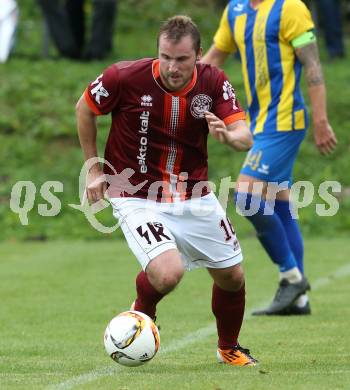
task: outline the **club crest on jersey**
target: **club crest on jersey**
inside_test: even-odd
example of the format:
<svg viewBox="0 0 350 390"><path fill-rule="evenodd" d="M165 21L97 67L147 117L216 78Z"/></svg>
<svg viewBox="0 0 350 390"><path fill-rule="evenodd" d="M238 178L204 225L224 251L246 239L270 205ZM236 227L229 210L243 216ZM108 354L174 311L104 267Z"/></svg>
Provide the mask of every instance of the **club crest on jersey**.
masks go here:
<svg viewBox="0 0 350 390"><path fill-rule="evenodd" d="M192 116L198 119L203 118L204 118L204 112L206 111L210 111L210 110L212 106L212 98L207 95L203 94L199 94L199 95L194 96L191 103L190 109Z"/></svg>
<svg viewBox="0 0 350 390"><path fill-rule="evenodd" d="M101 80L100 82L100 78L102 78L103 74L99 75L96 80L92 83L91 82L91 86L96 85L95 87L91 89L91 95L94 96L97 103L100 104L101 95L103 97L108 97L109 95L108 91L103 87L102 82Z"/></svg>
<svg viewBox="0 0 350 390"><path fill-rule="evenodd" d="M223 84L223 96L224 100L227 100L232 99L233 106L234 110L238 108L236 104L236 98L234 89L230 83L230 82L226 80Z"/></svg>
<svg viewBox="0 0 350 390"><path fill-rule="evenodd" d="M152 106L152 100L153 100L152 96L148 95L143 95L141 98L141 106L153 107Z"/></svg>

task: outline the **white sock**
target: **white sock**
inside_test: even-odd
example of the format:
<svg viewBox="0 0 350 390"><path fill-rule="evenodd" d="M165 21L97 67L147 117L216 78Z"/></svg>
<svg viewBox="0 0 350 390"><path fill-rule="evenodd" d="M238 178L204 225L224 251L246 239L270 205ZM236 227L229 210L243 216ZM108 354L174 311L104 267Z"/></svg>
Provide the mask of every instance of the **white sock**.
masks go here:
<svg viewBox="0 0 350 390"><path fill-rule="evenodd" d="M300 296L294 301L296 302L294 302L296 306L300 307L304 307L307 303L308 302L308 298L307 294L304 294Z"/></svg>
<svg viewBox="0 0 350 390"><path fill-rule="evenodd" d="M300 271L297 267L296 267L284 272L280 272L280 280L285 279L286 279L291 283L297 283L301 281L302 279L302 275Z"/></svg>

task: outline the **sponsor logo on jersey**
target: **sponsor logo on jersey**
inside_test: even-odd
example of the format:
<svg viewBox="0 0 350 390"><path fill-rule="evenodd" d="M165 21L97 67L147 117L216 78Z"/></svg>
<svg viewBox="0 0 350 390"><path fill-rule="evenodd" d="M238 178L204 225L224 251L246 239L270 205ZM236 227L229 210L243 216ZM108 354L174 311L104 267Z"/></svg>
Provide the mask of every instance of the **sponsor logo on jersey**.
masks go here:
<svg viewBox="0 0 350 390"><path fill-rule="evenodd" d="M153 100L152 96L148 95L143 95L141 98L141 106L152 107L152 100Z"/></svg>
<svg viewBox="0 0 350 390"><path fill-rule="evenodd" d="M242 3L238 3L236 6L235 4L234 11L238 12L242 12L244 7L244 4Z"/></svg>
<svg viewBox="0 0 350 390"><path fill-rule="evenodd" d="M234 89L230 83L230 82L226 80L223 84L223 96L224 100L227 100L232 99L233 109L238 109L237 105L236 104L236 98Z"/></svg>
<svg viewBox="0 0 350 390"><path fill-rule="evenodd" d="M269 165L265 164L262 164L261 167L260 166L257 170L259 173L266 174L266 175L269 174Z"/></svg>
<svg viewBox="0 0 350 390"><path fill-rule="evenodd" d="M139 118L140 118L140 127L138 132L141 135L139 145L139 153L137 156L138 161L140 168L140 172L143 173L147 173L146 157L148 140L147 135L148 135L149 121L150 112L148 111L143 111Z"/></svg>
<svg viewBox="0 0 350 390"><path fill-rule="evenodd" d="M96 85L95 87L91 89L91 95L94 96L95 100L99 105L101 97L108 97L109 95L108 91L103 87L102 83L103 82L99 80L102 78L103 74L97 77L97 79L90 85Z"/></svg>
<svg viewBox="0 0 350 390"><path fill-rule="evenodd" d="M206 111L210 111L210 110L212 106L212 98L207 95L203 94L199 94L199 95L194 96L191 103L190 109L192 116L198 119L204 118L204 112Z"/></svg>

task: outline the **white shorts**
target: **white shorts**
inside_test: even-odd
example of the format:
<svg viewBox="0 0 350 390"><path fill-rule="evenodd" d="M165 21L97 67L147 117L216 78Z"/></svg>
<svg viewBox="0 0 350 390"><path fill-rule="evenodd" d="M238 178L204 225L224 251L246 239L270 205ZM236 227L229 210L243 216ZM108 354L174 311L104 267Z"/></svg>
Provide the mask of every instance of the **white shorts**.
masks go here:
<svg viewBox="0 0 350 390"><path fill-rule="evenodd" d="M113 209L113 214L118 220L130 248L140 263L144 270L151 260L160 254L170 249L176 249L180 252L185 268L190 269L201 267L212 268L226 268L241 262L243 258L240 246L233 228L224 211L214 194L210 193L204 197L170 203L163 203L137 198L110 198Z"/></svg>

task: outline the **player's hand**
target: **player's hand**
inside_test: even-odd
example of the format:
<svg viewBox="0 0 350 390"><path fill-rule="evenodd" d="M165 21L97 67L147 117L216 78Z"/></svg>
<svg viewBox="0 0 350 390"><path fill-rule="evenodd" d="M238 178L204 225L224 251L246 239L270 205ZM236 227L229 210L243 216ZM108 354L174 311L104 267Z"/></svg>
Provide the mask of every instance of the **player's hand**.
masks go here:
<svg viewBox="0 0 350 390"><path fill-rule="evenodd" d="M209 131L212 136L217 140L222 143L228 143L229 141L229 132L224 122L220 119L214 114L208 111L205 111L204 115L207 122Z"/></svg>
<svg viewBox="0 0 350 390"><path fill-rule="evenodd" d="M96 168L92 167L88 174L86 186L86 193L89 203L92 204L102 199L104 199L104 195L107 189L107 183L105 179L104 173L100 167Z"/></svg>
<svg viewBox="0 0 350 390"><path fill-rule="evenodd" d="M337 144L337 139L328 121L324 121L319 123L314 123L314 137L316 146L321 154L324 155L330 154L335 148Z"/></svg>

